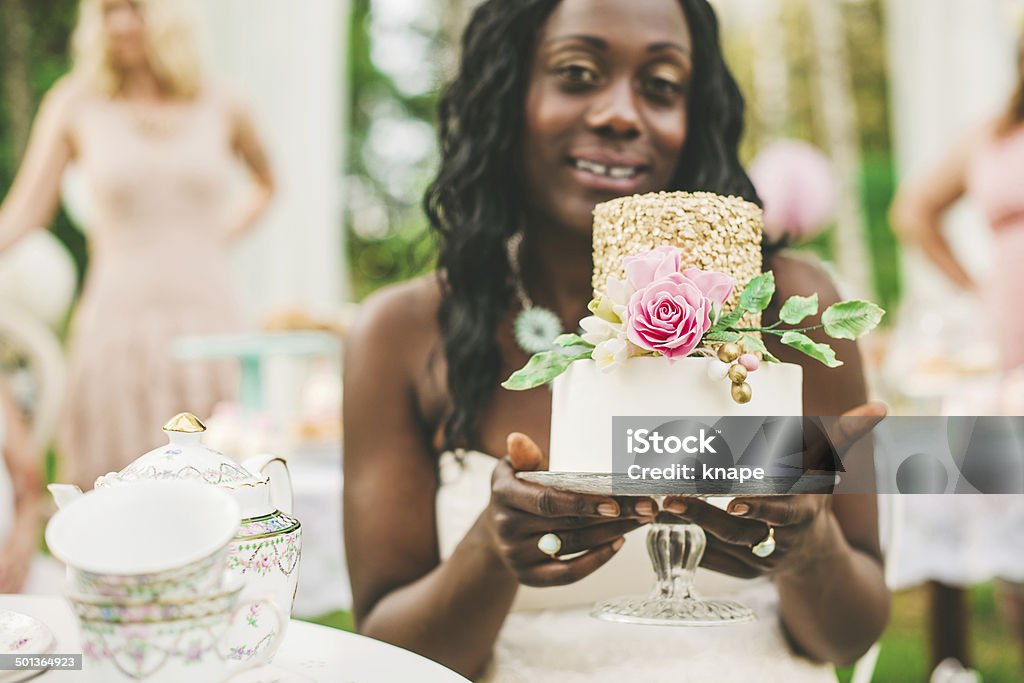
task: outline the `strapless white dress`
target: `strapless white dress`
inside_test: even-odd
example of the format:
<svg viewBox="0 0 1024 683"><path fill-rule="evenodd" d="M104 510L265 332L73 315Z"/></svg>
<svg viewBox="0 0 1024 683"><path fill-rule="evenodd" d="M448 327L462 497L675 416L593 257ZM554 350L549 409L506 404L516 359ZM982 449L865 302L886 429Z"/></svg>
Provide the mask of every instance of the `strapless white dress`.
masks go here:
<svg viewBox="0 0 1024 683"><path fill-rule="evenodd" d="M674 683L718 682L801 683L835 683L835 668L796 656L787 644L778 621L778 595L769 579L742 580L699 568L695 585L702 596L730 597L756 610L758 621L740 626L683 628L629 625L602 621L588 616L589 609L596 600L628 594L647 594L655 580L644 542L645 528L629 533L626 544L609 563L583 580L569 586L545 588L520 587L497 641L493 660L483 680L487 683L586 683L670 680ZM440 485L436 501L439 544L442 558L448 558L489 502L491 473L498 460L480 452L464 451L461 459L450 453L443 454L440 461Z"/></svg>

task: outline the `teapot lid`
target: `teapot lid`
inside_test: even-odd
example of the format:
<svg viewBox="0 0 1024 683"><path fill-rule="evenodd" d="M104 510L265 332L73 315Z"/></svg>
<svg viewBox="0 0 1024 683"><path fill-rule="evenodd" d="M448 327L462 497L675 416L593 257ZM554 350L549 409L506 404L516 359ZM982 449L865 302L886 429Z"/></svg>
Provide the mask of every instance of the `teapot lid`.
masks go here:
<svg viewBox="0 0 1024 683"><path fill-rule="evenodd" d="M197 481L230 489L266 484L267 478L255 475L223 454L201 444L201 435L207 428L195 415L185 412L172 417L162 428L170 442L146 453L117 473L110 473L97 479L95 487L114 486L124 483L158 479L162 480L177 479Z"/></svg>
<svg viewBox="0 0 1024 683"><path fill-rule="evenodd" d="M184 412L176 415L169 420L161 429L166 432L193 433L202 433L208 428L194 415L190 413Z"/></svg>

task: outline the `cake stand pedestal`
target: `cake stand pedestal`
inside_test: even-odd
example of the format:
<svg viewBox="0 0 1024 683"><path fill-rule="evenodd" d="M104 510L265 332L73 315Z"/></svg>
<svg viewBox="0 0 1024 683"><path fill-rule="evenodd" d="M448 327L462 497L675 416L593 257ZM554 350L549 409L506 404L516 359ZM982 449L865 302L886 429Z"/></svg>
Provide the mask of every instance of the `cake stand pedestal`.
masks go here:
<svg viewBox="0 0 1024 683"><path fill-rule="evenodd" d="M647 549L657 577L654 587L648 595L615 598L597 603L590 612L592 616L609 621L648 625L692 626L717 626L752 622L756 620L754 612L740 603L729 600L700 598L694 590L694 576L706 548L706 532L698 525L682 521L669 513L659 512L647 535ZM661 506L666 496L705 498L716 496L762 496L829 492L838 481L834 475L804 475L800 477L773 477L747 482L698 481L694 482L637 480L617 474L549 472L520 472L516 476L523 480L574 493L601 495L654 497Z"/></svg>

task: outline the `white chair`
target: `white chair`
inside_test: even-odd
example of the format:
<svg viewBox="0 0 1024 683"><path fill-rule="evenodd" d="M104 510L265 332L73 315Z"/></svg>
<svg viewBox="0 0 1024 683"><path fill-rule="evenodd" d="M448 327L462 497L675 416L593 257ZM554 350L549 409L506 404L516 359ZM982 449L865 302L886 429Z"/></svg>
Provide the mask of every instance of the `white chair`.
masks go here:
<svg viewBox="0 0 1024 683"><path fill-rule="evenodd" d="M76 290L76 270L74 262L68 250L52 232L37 228L0 254L0 301L20 307L25 312L56 330L62 327Z"/></svg>
<svg viewBox="0 0 1024 683"><path fill-rule="evenodd" d="M25 361L32 378L33 399L29 407L30 431L33 445L43 453L53 437L61 408L65 379L65 366L61 346L57 338L47 325L17 306L0 301L0 342L13 348Z"/></svg>
<svg viewBox="0 0 1024 683"><path fill-rule="evenodd" d="M0 342L13 352L26 366L30 376L29 387L12 387L22 400L31 395L26 405L33 444L41 451L47 447L54 433L60 409L64 384L64 357L55 331L63 326L76 289L76 274L74 262L67 249L54 234L44 229L36 229L0 254Z"/></svg>

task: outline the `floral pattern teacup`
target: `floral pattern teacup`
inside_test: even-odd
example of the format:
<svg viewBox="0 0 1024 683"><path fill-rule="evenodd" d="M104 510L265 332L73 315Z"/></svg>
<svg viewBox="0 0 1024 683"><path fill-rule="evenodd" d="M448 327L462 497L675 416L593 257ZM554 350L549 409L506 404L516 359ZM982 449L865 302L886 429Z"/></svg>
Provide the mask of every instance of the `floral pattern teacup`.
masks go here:
<svg viewBox="0 0 1024 683"><path fill-rule="evenodd" d="M226 546L213 554L189 565L159 573L131 575L102 574L69 568L68 575L70 589L77 593L118 599L141 600L159 600L198 597L219 589L224 569L227 563L228 547Z"/></svg>
<svg viewBox="0 0 1024 683"><path fill-rule="evenodd" d="M287 617L270 598L239 604L242 582L235 582L228 590L200 598L163 602L103 600L70 594L69 599L80 621L85 670L91 681L106 683L141 681L149 683L221 683L242 670L267 663L282 638ZM269 615L277 624L269 634L267 644L251 657L238 657L238 634L245 632L254 614Z"/></svg>
<svg viewBox="0 0 1024 683"><path fill-rule="evenodd" d="M217 488L186 481L148 481L131 486L91 491L61 507L47 525L46 540L50 551L68 566L71 589L77 592L127 599L155 599L195 596L215 590L221 579L227 559L227 546L237 533L240 510L238 503L227 493Z"/></svg>

